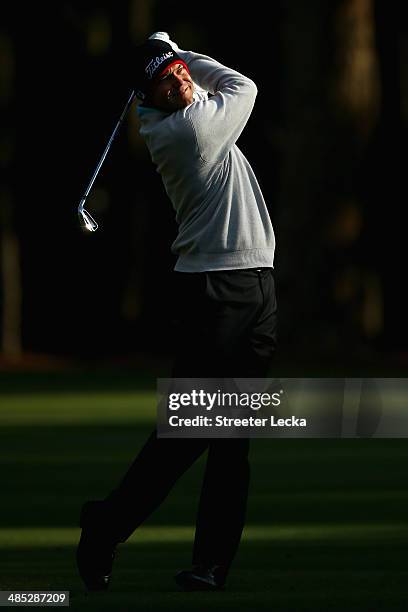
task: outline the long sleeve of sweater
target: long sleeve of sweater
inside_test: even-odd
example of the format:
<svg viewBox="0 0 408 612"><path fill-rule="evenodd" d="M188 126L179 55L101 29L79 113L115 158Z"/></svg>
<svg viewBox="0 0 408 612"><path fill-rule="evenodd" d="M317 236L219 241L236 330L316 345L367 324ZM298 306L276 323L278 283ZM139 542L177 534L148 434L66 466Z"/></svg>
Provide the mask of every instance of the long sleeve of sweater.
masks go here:
<svg viewBox="0 0 408 612"><path fill-rule="evenodd" d="M223 160L225 156L238 139L246 124L252 111L257 93L257 87L253 81L236 71L221 64L208 56L188 51L179 51L179 55L187 64L194 82L211 94L209 100L193 105L190 109L189 115L194 127L201 156L207 162L218 162Z"/></svg>

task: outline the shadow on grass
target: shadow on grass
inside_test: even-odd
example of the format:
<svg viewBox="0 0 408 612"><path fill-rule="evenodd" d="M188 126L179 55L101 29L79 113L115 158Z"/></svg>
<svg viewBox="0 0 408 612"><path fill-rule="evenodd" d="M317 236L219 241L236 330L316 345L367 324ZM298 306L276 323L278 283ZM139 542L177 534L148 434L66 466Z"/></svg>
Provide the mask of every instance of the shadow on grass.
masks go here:
<svg viewBox="0 0 408 612"><path fill-rule="evenodd" d="M371 439L367 440L251 440L251 466L252 476L248 509L248 523L255 524L357 522L404 522L407 516L408 496L406 481L408 466L408 444L406 440ZM122 425L40 426L33 427L19 426L4 427L1 434L2 494L2 527L25 526L76 526L80 507L85 500L105 497L119 482L150 433L152 426L131 423ZM149 524L184 525L194 523L205 460L204 454L178 481L167 499L149 520Z"/></svg>
<svg viewBox="0 0 408 612"><path fill-rule="evenodd" d="M172 579L174 572L190 564L191 544L164 543L142 544L136 541L120 547L110 591L106 593L86 594L76 572L73 547L63 547L7 550L1 589L70 590L71 609L80 610L109 609L122 612L133 609L187 610L194 609L247 611L251 609L270 609L278 611L311 610L339 610L380 611L403 610L406 593L407 568L406 563L406 541L391 545L384 541L379 544L345 540L338 546L313 542L276 544L246 541L242 545L229 579L227 591L220 593L179 593Z"/></svg>

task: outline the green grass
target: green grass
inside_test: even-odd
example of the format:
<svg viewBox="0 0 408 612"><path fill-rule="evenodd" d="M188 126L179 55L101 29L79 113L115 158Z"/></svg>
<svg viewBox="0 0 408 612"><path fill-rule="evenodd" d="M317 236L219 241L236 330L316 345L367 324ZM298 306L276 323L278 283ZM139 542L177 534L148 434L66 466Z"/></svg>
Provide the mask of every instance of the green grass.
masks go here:
<svg viewBox="0 0 408 612"><path fill-rule="evenodd" d="M103 497L116 485L155 423L155 392L145 385L120 380L119 388L103 379L98 387L96 379L87 387L85 377L67 379L68 384L54 381L47 390L46 379L37 389L32 381L29 389L17 375L0 398L0 447L2 486L0 537L1 562L0 589L63 589L71 592L71 608L77 610L205 610L342 611L370 612L407 610L408 493L406 475L408 468L408 443L403 439L336 440L264 439L251 441L252 478L246 529L225 594L186 594L177 592L172 579L174 572L189 565L197 503L205 457L201 458L176 485L166 501L119 551L110 593L86 595L76 572L74 554L79 535L78 512L85 499Z"/></svg>

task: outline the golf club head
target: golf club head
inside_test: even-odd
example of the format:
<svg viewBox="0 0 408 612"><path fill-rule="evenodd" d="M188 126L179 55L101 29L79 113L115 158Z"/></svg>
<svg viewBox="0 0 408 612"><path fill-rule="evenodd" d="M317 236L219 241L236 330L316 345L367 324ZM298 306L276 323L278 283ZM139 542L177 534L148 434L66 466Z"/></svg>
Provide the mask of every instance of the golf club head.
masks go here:
<svg viewBox="0 0 408 612"><path fill-rule="evenodd" d="M81 226L85 229L89 231L94 232L98 229L98 224L93 218L88 211L87 211L80 205L78 209L78 215L80 220Z"/></svg>
<svg viewBox="0 0 408 612"><path fill-rule="evenodd" d="M82 210L78 210L79 219L82 226L90 232L95 232L98 228L98 224L89 212L83 208Z"/></svg>

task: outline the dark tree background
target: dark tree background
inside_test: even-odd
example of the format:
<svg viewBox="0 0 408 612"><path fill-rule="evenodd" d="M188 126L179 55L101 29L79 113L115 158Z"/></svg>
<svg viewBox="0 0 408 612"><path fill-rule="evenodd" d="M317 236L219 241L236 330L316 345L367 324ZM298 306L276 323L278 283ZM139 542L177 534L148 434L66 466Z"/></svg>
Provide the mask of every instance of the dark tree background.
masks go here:
<svg viewBox="0 0 408 612"><path fill-rule="evenodd" d="M277 238L276 271L280 312L280 355L289 364L378 364L404 368L407 361L405 266L405 174L403 165L408 116L408 43L406 17L402 4L370 0L281 0L247 5L238 10L235 3L188 4L148 0L133 0L125 2L78 2L10 4L1 29L1 101L4 125L0 155L2 164L1 215L1 344L4 357L16 360L28 353L78 358L145 355L159 357L171 354L172 271L175 261L169 250L177 232L171 206L138 132L137 115L133 107L102 168L87 205L102 226L94 235L80 231L75 209L132 89L133 48L154 31L167 30L181 48L201 51L253 78L260 89L255 109L238 143L254 168L268 205Z"/></svg>

